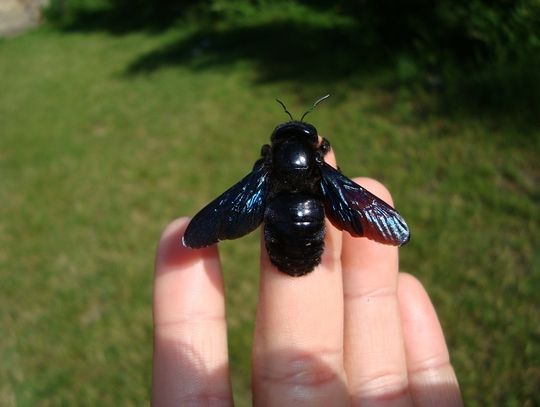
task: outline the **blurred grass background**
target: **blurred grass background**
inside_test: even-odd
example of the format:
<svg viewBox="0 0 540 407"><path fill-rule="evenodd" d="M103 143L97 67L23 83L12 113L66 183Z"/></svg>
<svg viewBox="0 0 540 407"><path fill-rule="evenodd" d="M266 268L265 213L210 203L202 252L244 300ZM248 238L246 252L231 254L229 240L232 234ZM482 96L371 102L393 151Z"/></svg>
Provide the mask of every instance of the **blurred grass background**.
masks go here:
<svg viewBox="0 0 540 407"><path fill-rule="evenodd" d="M463 1L361 2L216 0L201 2L103 0L51 1L43 27L18 37L0 41L0 406L69 405L144 405L149 399L151 352L151 293L154 249L161 229L175 217L192 214L248 172L275 125L288 119L274 99L279 96L297 116L322 94L333 95L308 118L333 143L341 168L348 176L372 176L387 184L412 230L413 240L401 250L402 269L419 277L426 286L439 313L467 405L540 406L539 221L540 70L540 4L536 1ZM227 296L231 362L236 403L249 406L249 357L257 290L258 238L255 234L221 245Z"/></svg>

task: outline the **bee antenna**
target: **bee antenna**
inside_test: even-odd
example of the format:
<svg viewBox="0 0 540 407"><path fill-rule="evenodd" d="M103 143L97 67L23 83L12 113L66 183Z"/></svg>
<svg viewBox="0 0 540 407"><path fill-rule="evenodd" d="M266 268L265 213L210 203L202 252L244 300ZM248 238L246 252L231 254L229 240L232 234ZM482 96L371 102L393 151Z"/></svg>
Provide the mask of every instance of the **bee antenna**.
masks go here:
<svg viewBox="0 0 540 407"><path fill-rule="evenodd" d="M303 120L306 115L314 110L318 104L329 97L330 97L330 94L328 94L318 99L313 103L312 107L305 112L301 118L300 121L304 121Z"/></svg>
<svg viewBox="0 0 540 407"><path fill-rule="evenodd" d="M286 113L288 114L292 121L294 121L294 120L291 114L287 109L284 103L280 100L276 98L276 100L283 108L285 112Z"/></svg>

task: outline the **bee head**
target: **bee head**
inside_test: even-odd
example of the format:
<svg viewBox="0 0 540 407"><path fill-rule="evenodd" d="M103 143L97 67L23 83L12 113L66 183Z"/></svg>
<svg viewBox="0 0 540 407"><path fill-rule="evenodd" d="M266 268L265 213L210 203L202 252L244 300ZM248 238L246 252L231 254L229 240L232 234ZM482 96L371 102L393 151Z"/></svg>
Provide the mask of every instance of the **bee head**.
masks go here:
<svg viewBox="0 0 540 407"><path fill-rule="evenodd" d="M293 120L279 125L274 129L271 138L272 143L283 141L290 138L297 138L301 139L306 140L312 145L316 146L318 142L318 134L317 130L314 126L309 123L305 122Z"/></svg>

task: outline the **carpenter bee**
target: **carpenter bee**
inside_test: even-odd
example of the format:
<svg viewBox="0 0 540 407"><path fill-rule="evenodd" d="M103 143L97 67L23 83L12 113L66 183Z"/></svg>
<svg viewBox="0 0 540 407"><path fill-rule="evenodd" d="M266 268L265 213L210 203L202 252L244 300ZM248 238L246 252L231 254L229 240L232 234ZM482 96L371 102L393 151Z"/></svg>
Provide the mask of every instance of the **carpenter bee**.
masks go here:
<svg viewBox="0 0 540 407"><path fill-rule="evenodd" d="M325 214L336 228L344 230L356 237L364 237L385 244L398 246L408 242L410 235L407 224L396 210L325 162L324 157L330 150L329 141L323 138L320 142L316 127L302 120L321 102L330 96L326 95L315 102L299 121L295 120L282 102L278 100L291 120L277 126L271 136L271 144L263 145L260 158L255 163L252 171L240 181L202 209L190 222L183 237L183 245L193 248L201 248L226 239L236 239L254 230L263 222L265 245L271 262L281 271L292 276L300 276L310 272L320 263L324 247L325 225Z"/></svg>

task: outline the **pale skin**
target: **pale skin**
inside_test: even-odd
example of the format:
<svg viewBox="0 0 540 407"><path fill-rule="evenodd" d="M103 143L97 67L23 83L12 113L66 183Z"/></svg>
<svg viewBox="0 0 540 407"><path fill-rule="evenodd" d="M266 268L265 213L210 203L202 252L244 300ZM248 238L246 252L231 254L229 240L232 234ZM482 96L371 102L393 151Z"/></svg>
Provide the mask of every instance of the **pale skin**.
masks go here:
<svg viewBox="0 0 540 407"><path fill-rule="evenodd" d="M260 280L252 356L252 381L253 405L261 406L462 406L459 388L439 321L429 298L421 283L411 275L399 272L398 249L341 232L327 222L326 247L321 263L313 272L301 277L292 277L278 271L269 261L265 249L261 250ZM180 240L190 219L182 218L174 221L164 231L157 250L154 292L154 346L152 400L153 406L233 406L229 373L223 280L217 245L197 250L182 247ZM388 190L381 184L369 178L355 178L357 182L387 202L393 203ZM324 159L335 166L335 156L331 151Z"/></svg>

